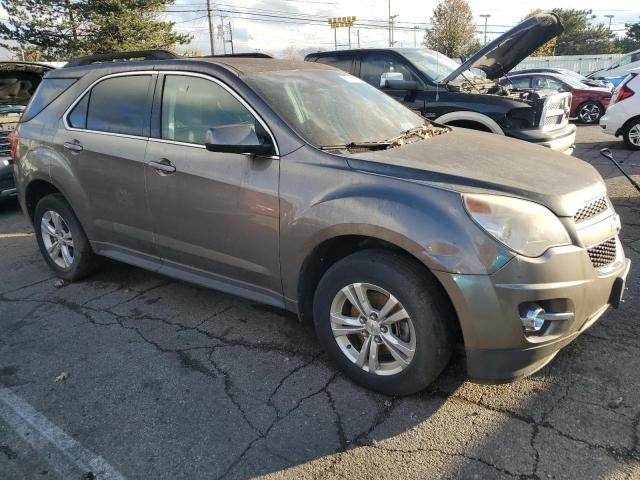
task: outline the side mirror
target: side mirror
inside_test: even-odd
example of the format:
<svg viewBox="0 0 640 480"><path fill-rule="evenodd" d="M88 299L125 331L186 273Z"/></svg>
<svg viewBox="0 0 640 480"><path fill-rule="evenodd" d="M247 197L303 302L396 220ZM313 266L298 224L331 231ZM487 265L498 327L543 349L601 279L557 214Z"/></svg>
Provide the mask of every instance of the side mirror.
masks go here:
<svg viewBox="0 0 640 480"><path fill-rule="evenodd" d="M206 149L213 152L218 152L269 156L274 154L274 147L269 140L262 140L258 138L254 126L249 124L244 123L242 124L234 124L208 129L206 134L205 145Z"/></svg>
<svg viewBox="0 0 640 480"><path fill-rule="evenodd" d="M400 72L383 72L380 78L380 82L379 87L382 88L386 88L388 80L403 80L404 78L402 73Z"/></svg>
<svg viewBox="0 0 640 480"><path fill-rule="evenodd" d="M386 80L385 88L389 89L400 90L404 90L413 91L418 90L419 86L417 81L411 80Z"/></svg>

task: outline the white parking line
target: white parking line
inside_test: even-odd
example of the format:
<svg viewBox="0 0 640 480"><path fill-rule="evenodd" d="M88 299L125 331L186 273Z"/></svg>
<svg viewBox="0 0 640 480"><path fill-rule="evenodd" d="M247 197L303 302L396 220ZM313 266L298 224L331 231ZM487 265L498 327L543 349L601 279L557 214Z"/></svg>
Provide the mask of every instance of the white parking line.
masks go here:
<svg viewBox="0 0 640 480"><path fill-rule="evenodd" d="M64 478L77 478L88 472L92 472L97 480L124 480L125 477L121 474L103 458L86 449L78 442L38 412L29 404L9 389L0 387L0 417L25 441L38 451L51 467Z"/></svg>

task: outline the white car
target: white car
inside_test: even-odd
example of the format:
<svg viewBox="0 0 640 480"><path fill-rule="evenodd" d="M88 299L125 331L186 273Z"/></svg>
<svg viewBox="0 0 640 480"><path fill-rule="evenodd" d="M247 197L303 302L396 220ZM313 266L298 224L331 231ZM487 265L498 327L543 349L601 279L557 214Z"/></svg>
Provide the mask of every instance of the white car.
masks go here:
<svg viewBox="0 0 640 480"><path fill-rule="evenodd" d="M640 150L640 68L636 68L631 70L629 75L615 90L605 114L600 120L600 125L604 132L616 136L622 136L628 147L634 150Z"/></svg>

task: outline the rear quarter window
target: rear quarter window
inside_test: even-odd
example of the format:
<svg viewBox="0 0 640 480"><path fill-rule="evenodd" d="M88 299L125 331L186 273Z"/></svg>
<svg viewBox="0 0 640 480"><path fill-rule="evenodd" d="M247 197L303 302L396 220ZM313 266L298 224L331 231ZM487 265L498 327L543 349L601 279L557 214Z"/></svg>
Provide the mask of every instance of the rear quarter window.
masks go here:
<svg viewBox="0 0 640 480"><path fill-rule="evenodd" d="M72 85L77 81L77 79L71 78L60 79L50 78L44 78L39 85L36 90L21 118L21 122L27 122L36 116L48 106L51 102L57 98L63 93Z"/></svg>

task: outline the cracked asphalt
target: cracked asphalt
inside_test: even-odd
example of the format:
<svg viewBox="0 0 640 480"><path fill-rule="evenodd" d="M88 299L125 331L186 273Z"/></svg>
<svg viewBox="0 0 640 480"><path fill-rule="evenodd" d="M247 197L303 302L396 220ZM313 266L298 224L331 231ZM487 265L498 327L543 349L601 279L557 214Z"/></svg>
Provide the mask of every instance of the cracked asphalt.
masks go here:
<svg viewBox="0 0 640 480"><path fill-rule="evenodd" d="M591 162L605 176L611 197L623 220L622 240L633 263L625 303L561 352L551 364L536 374L511 384L487 387L466 381L463 354L459 352L440 378L426 392L405 398L386 397L361 389L333 370L319 348L311 328L299 324L296 318L284 312L109 261L87 281L59 286L39 254L32 231L14 200L0 203L0 386L12 391L85 448L100 456L127 478L177 479L222 478L428 478L640 479L640 287L637 267L640 263L640 197L612 165L598 155L598 150L607 145L632 173L640 175L640 154L624 149L621 141L600 133L598 127L579 127L577 156ZM0 479L61 478L51 455L33 447L0 418ZM78 470L70 478L95 478L92 472ZM65 380L54 381L63 372L68 375Z"/></svg>

